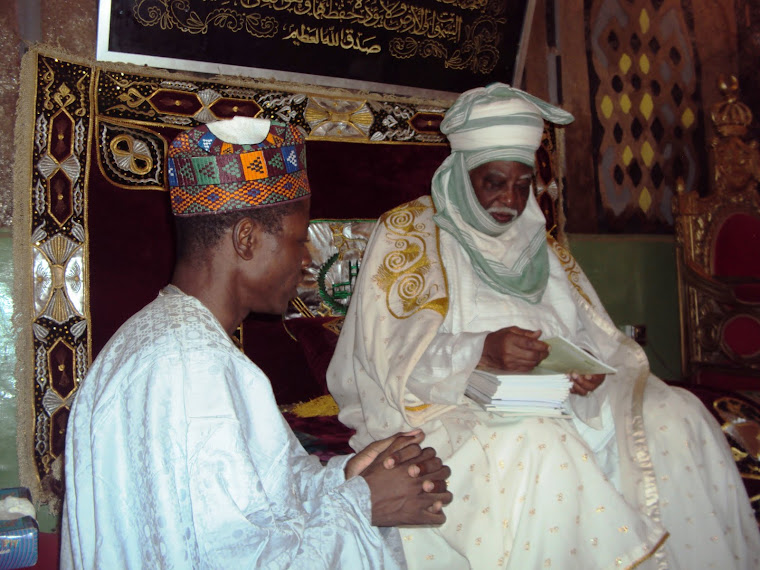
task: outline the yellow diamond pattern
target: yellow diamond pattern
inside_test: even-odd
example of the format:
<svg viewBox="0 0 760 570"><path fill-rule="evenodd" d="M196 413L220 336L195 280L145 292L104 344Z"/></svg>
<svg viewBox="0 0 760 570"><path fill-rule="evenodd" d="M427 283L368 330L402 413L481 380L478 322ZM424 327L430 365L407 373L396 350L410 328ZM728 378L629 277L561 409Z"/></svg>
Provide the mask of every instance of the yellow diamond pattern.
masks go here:
<svg viewBox="0 0 760 570"><path fill-rule="evenodd" d="M642 9L639 18L639 24L642 32L645 34L647 33L650 25L649 17L646 9Z"/></svg>
<svg viewBox="0 0 760 570"><path fill-rule="evenodd" d="M656 48L653 38L657 36L656 42L661 42L660 33L666 41L671 36L660 28L657 11L650 15L648 10L655 6L659 6L662 2L636 2L629 0L629 7L623 8L631 27L626 32L637 35L643 49L638 49L638 42L628 42L633 44L627 47L624 41L612 51L602 50L608 62L600 76L609 76L614 82L609 90L596 100L598 117L606 129L607 123L617 129L613 138L605 132L604 140L615 147L619 168L630 171L626 178L638 181L629 200L629 208L639 208L641 213L661 219L660 204L662 190L653 187L650 191L647 185L654 184L649 174L652 168L660 169L663 151L651 134L650 124L654 117L657 95L646 87L655 79L670 82L667 71L673 71L667 66L661 66L659 57L662 53L651 48ZM675 124L689 131L697 125L698 112L689 96L689 85L679 85L684 92L682 104L675 111ZM627 127L633 120L635 128ZM621 89L620 78L626 87ZM689 147L688 139L683 147ZM659 175L653 178L658 181Z"/></svg>
<svg viewBox="0 0 760 570"><path fill-rule="evenodd" d="M605 95L602 100L601 105L601 110L605 118L609 119L611 116L614 109L613 103L611 99L608 95Z"/></svg>
<svg viewBox="0 0 760 570"><path fill-rule="evenodd" d="M619 66L621 70L624 74L628 72L632 64L632 60L627 54L623 54L619 61Z"/></svg>
<svg viewBox="0 0 760 570"><path fill-rule="evenodd" d="M623 94L620 99L620 106L622 110L625 114L628 114L632 106L631 100L630 99L627 94Z"/></svg>
<svg viewBox="0 0 760 570"><path fill-rule="evenodd" d="M644 212L647 212L652 203L652 199L650 193L646 187L644 187L639 197L639 205Z"/></svg>
<svg viewBox="0 0 760 570"><path fill-rule="evenodd" d="M630 147L631 146L626 146L623 152L622 158L625 165L628 166L633 158L633 153Z"/></svg>
<svg viewBox="0 0 760 570"><path fill-rule="evenodd" d="M650 69L650 63L648 57L644 54L643 53L639 60L639 66L641 70L644 74L648 74Z"/></svg>
<svg viewBox="0 0 760 570"><path fill-rule="evenodd" d="M639 109L644 117L648 120L653 110L654 105L653 100L650 94L646 93L643 97L639 106Z"/></svg>
<svg viewBox="0 0 760 570"><path fill-rule="evenodd" d="M681 120L683 125L688 129L694 122L695 118L693 113L691 109L687 108L682 115Z"/></svg>
<svg viewBox="0 0 760 570"><path fill-rule="evenodd" d="M641 148L641 155L644 162L647 167L650 166L654 157L654 151L648 141L645 141Z"/></svg>

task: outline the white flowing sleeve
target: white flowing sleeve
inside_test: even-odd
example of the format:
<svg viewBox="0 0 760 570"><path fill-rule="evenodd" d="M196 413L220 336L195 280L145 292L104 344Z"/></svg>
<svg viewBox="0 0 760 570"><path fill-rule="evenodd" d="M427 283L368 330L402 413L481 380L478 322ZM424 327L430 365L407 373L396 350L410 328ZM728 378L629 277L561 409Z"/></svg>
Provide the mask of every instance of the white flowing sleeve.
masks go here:
<svg viewBox="0 0 760 570"><path fill-rule="evenodd" d="M337 458L324 468L316 458L308 456L285 423L276 405L267 379L255 368L252 382L240 382L240 375L251 377L251 368L244 370L232 363L228 366L205 366L204 384L211 380L218 388L211 403L207 396L199 406L189 406L188 455L189 496L192 506L195 532L202 566L208 568L260 567L265 568L396 568L401 562L397 532L388 542L377 527L372 526L369 488L361 476L346 481L342 470L347 458Z"/></svg>
<svg viewBox="0 0 760 570"><path fill-rule="evenodd" d="M407 389L425 403L449 404L458 404L463 396L466 385L471 374L480 359L487 333L463 333L458 334L440 333L435 336L412 371L407 383Z"/></svg>
<svg viewBox="0 0 760 570"><path fill-rule="evenodd" d="M575 394L571 394L569 398L569 404L576 418L584 424L596 430L600 430L605 427L601 416L602 406L605 400L607 389L610 383L606 380L594 391L584 396ZM603 360L604 358L596 344L583 326L582 320L577 320L578 325L573 338L574 343L595 357ZM582 428L576 424L576 427Z"/></svg>

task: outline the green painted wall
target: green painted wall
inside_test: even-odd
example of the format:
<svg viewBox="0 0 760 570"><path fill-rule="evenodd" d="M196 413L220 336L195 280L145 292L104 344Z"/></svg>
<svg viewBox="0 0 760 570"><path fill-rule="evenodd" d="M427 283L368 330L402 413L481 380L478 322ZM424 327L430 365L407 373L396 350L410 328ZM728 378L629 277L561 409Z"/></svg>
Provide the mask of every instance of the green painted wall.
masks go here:
<svg viewBox="0 0 760 570"><path fill-rule="evenodd" d="M674 246L672 236L604 236L575 234L569 236L571 251L585 271L616 324L646 324L648 341L645 347L654 373L668 380L677 380L680 376L679 333ZM14 371L15 367L14 338L11 323L13 309L11 296L13 275L11 233L0 229L0 488L19 486L18 465L16 450L16 405ZM55 528L56 521L43 506L37 514L41 530L49 532Z"/></svg>
<svg viewBox="0 0 760 570"><path fill-rule="evenodd" d="M10 230L0 230L0 488L16 487L20 485L16 444L16 417L15 362L15 336L12 325L13 303L12 299L13 275L12 239ZM41 532L51 532L57 528L57 518L52 516L46 506L38 508L37 518Z"/></svg>
<svg viewBox="0 0 760 570"><path fill-rule="evenodd" d="M573 234L568 236L571 251L596 289L605 307L617 326L646 324L647 341L644 347L654 374L668 381L681 381L680 346L680 333L674 236L624 236Z"/></svg>
<svg viewBox="0 0 760 570"><path fill-rule="evenodd" d="M11 319L13 311L12 292L12 282L13 278L11 238L9 231L0 231L0 488L14 487L18 485L18 464L16 452L16 416L14 371L15 365L14 338Z"/></svg>

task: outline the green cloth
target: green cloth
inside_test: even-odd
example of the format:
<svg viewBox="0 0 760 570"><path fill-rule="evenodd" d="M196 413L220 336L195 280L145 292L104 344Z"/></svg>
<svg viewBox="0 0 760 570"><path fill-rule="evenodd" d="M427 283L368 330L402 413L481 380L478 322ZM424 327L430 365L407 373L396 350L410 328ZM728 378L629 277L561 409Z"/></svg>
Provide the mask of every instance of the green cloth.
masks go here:
<svg viewBox="0 0 760 570"><path fill-rule="evenodd" d="M565 111L508 85L496 83L484 88L473 89L461 95L447 112L440 129L449 139L452 151L433 176L431 193L436 207L435 222L441 229L451 234L467 252L475 270L483 281L497 291L522 298L531 303L539 303L547 283L549 272L544 218L532 192L524 211L507 224L498 223L480 204L470 182L469 171L487 162L500 161L518 162L534 167L535 153L541 142L545 118L561 124L572 122L573 116Z"/></svg>

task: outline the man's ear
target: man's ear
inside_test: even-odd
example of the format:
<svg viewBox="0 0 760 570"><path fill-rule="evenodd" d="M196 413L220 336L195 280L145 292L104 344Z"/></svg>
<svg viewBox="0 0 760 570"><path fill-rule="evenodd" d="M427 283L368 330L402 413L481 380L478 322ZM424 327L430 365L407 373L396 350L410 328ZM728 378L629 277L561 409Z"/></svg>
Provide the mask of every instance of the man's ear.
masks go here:
<svg viewBox="0 0 760 570"><path fill-rule="evenodd" d="M232 229L232 241L234 250L238 256L247 261L252 259L260 240L261 229L259 224L254 223L252 219L248 217L244 217L235 223Z"/></svg>

